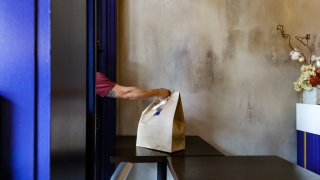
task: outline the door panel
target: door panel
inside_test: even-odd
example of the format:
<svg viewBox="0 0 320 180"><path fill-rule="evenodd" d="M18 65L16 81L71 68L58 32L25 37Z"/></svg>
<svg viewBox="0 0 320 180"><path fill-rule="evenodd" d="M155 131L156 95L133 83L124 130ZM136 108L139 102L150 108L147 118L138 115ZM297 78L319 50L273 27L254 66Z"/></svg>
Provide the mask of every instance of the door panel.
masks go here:
<svg viewBox="0 0 320 180"><path fill-rule="evenodd" d="M87 0L57 0L51 2L51 140L50 144L51 166L51 180L67 180L76 179L78 180L85 179L86 171L86 118L86 98L87 78L86 73L87 69L87 23L86 19L87 9Z"/></svg>
<svg viewBox="0 0 320 180"><path fill-rule="evenodd" d="M97 63L97 70L107 75L110 80L116 81L116 34L117 16L116 12L117 6L117 0L110 0L106 1L102 0L97 0L98 5L97 20L97 26L98 40L101 42L102 52L98 54ZM97 119L98 123L97 138L97 161L99 169L97 169L98 178L102 180L103 179L109 179L114 171L114 164L111 164L109 156L110 156L116 133L116 100L109 98L98 98L97 103Z"/></svg>
<svg viewBox="0 0 320 180"><path fill-rule="evenodd" d="M16 0L0 0L0 82L1 130L1 175L5 179L17 179L30 180L34 179L34 119L35 111L34 107L35 93L35 70L35 52L34 9L34 0L28 0L24 1Z"/></svg>

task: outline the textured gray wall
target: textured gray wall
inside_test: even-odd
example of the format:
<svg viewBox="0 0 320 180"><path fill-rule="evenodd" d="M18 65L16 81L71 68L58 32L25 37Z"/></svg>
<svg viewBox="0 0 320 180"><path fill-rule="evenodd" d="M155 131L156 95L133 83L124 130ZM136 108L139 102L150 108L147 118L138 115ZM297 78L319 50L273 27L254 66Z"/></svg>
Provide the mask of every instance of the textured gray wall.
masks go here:
<svg viewBox="0 0 320 180"><path fill-rule="evenodd" d="M198 135L227 154L238 155L259 155L276 154L295 163L296 157L295 104L298 100L298 96L293 89L293 82L298 77L300 66L290 61L288 56L289 50L287 43L275 29L277 24L284 24L287 31L295 35L314 34L316 48L320 46L320 42L318 38L320 26L318 22L320 1L314 0L264 0L257 1L249 0L122 0L119 3L118 18L118 83L126 85L133 85L147 88L156 87L165 87L172 88L181 92L187 126L187 133ZM142 110L148 105L149 101L120 101L118 103L118 134L136 134L137 124Z"/></svg>

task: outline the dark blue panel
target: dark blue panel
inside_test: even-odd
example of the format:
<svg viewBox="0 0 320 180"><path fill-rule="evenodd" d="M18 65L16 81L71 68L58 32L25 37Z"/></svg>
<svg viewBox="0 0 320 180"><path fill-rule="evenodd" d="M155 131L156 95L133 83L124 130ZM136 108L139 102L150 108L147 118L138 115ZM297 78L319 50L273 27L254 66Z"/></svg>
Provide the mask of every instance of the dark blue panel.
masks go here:
<svg viewBox="0 0 320 180"><path fill-rule="evenodd" d="M317 143L318 141L316 149L317 158L316 162L317 160L317 165L316 169L317 167L316 173L319 174L320 174L320 136L317 136Z"/></svg>
<svg viewBox="0 0 320 180"><path fill-rule="evenodd" d="M319 173L319 168L318 166L319 162L318 157L318 153L319 151L318 146L320 142L319 141L319 135L308 133L307 134L307 169L313 172L318 173Z"/></svg>
<svg viewBox="0 0 320 180"><path fill-rule="evenodd" d="M50 0L38 0L38 44L38 78L37 76L38 82L38 99L37 97L38 102L37 119L38 119L37 130L37 166L37 176L39 180L50 180L50 41Z"/></svg>
<svg viewBox="0 0 320 180"><path fill-rule="evenodd" d="M312 134L308 133L307 132L306 145L307 149L306 156L307 165L307 169L312 170L313 170L313 149L312 151L313 147L313 138Z"/></svg>
<svg viewBox="0 0 320 180"><path fill-rule="evenodd" d="M106 152L107 152L106 147L107 142L106 141L106 128L104 128L106 123L101 112L106 111L104 110L105 108L106 100L97 96L96 100L97 104L96 110L97 114L97 122L98 126L97 131L97 138L96 136L97 144L97 179L100 180L108 179L106 175L107 169L107 164L109 164L109 162L107 162L109 159ZM106 4L107 2L103 0L97 0L97 39L99 42L100 40L102 52L101 50L97 55L97 71L101 72L105 74L106 72L105 64L106 62L106 22Z"/></svg>
<svg viewBox="0 0 320 180"><path fill-rule="evenodd" d="M312 170L313 168L313 156L312 152L314 151L312 151L313 143L313 138L312 134L307 133L307 169Z"/></svg>
<svg viewBox="0 0 320 180"><path fill-rule="evenodd" d="M102 0L98 0L98 30L98 37L102 44L103 51L98 57L98 71L99 71L107 75L109 79L115 82L116 80L116 17L117 0L110 0L106 1ZM101 124L101 128L98 129L98 140L101 144L98 144L98 153L99 159L103 160L98 162L101 168L99 175L99 179L109 179L114 171L114 165L110 164L110 160L109 158L114 141L116 130L116 106L115 99L106 98L98 99L98 105L97 110L99 114Z"/></svg>
<svg viewBox="0 0 320 180"><path fill-rule="evenodd" d="M304 167L304 132L297 130L297 164L302 167Z"/></svg>
<svg viewBox="0 0 320 180"><path fill-rule="evenodd" d="M86 83L87 83L86 90L86 179L97 179L96 168L96 128L95 105L95 71L96 73L95 66L96 54L95 23L95 0L87 0L87 61L86 78L87 76Z"/></svg>
<svg viewBox="0 0 320 180"><path fill-rule="evenodd" d="M103 33L106 39L105 43L106 53L105 63L106 73L109 78L115 82L116 80L116 49L117 45L116 40L117 35L116 30L117 23L116 19L117 0L106 0L105 20L106 24L105 30ZM106 152L106 156L109 157L111 153L114 142L116 131L116 103L114 99L107 98L105 103L103 107L105 108L102 114L105 119L103 124L104 132L103 136L105 136L106 142L105 146ZM106 178L109 179L114 171L114 166L109 162L110 158L107 158Z"/></svg>
<svg viewBox="0 0 320 180"><path fill-rule="evenodd" d="M89 96L87 99L88 107L87 107L90 114L94 115L95 107L95 58L96 54L95 50L96 47L95 42L96 44L95 33L95 0L87 0L87 35L88 33L87 40L87 46L88 50L87 54L88 58L87 63L88 68L87 69L87 91L88 91L87 95Z"/></svg>
<svg viewBox="0 0 320 180"><path fill-rule="evenodd" d="M117 23L116 19L116 13L117 15L116 8L116 0L108 0L106 6L106 33L105 39L106 37L106 41L105 43L107 52L106 55L106 62L105 66L107 70L106 73L111 80L116 81L116 49L117 45L116 38L117 37L116 30Z"/></svg>
<svg viewBox="0 0 320 180"><path fill-rule="evenodd" d="M315 134L309 134L311 135L312 143L312 147L311 156L312 160L311 171L316 172L317 170L317 145L318 144L317 139L317 135Z"/></svg>
<svg viewBox="0 0 320 180"><path fill-rule="evenodd" d="M314 143L314 153L313 151L314 157L314 172L319 174L319 159L318 148L320 143L319 139L319 135L314 135L313 139Z"/></svg>
<svg viewBox="0 0 320 180"><path fill-rule="evenodd" d="M0 169L8 178L20 180L30 180L34 178L34 91L34 59L34 9L34 0L0 0L0 59L0 96L6 99L6 103L10 104L10 109L0 116L8 117L2 120L6 122L1 124L1 131L6 128L6 133L4 138L6 143L1 146L3 152L1 162L5 169ZM10 116L5 114L10 112Z"/></svg>

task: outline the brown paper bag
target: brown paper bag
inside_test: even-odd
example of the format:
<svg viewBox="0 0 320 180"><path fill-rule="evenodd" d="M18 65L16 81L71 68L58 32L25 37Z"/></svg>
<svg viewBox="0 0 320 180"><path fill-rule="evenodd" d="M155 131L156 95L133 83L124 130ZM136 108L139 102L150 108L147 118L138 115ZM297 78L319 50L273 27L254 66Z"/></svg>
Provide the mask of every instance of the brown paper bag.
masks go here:
<svg viewBox="0 0 320 180"><path fill-rule="evenodd" d="M136 146L142 147L168 152L174 152L185 148L185 141L184 128L185 124L180 94L179 92L174 92L167 100L161 101L157 99L152 102L142 113L138 126Z"/></svg>

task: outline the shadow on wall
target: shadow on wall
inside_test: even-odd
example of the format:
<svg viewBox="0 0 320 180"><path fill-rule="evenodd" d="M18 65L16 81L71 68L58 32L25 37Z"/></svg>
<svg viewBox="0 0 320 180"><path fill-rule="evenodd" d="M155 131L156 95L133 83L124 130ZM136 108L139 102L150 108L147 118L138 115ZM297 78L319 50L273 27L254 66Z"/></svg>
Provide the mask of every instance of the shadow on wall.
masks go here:
<svg viewBox="0 0 320 180"><path fill-rule="evenodd" d="M126 63L129 65L124 69L120 71L124 71L123 72L120 78L119 84L126 86L135 86L146 89L153 88L160 88L165 86L161 82L161 75L156 74L151 72L149 68L140 63L127 61L122 61L122 63ZM119 106L117 110L118 115L117 134L135 135L137 127L142 111L152 102L152 98L147 99L134 101L126 100L118 100ZM150 79L154 80L151 83Z"/></svg>
<svg viewBox="0 0 320 180"><path fill-rule="evenodd" d="M11 130L12 124L12 105L10 101L0 96L0 134L1 132L0 141L0 162L1 164L0 179L4 179L8 180L12 179L12 173L13 175L12 168L12 139L11 141L12 135L12 128Z"/></svg>

